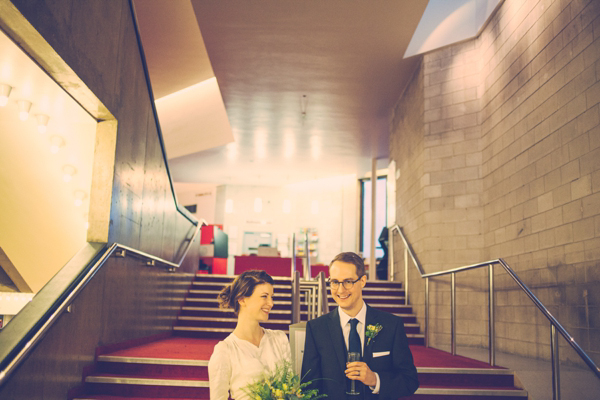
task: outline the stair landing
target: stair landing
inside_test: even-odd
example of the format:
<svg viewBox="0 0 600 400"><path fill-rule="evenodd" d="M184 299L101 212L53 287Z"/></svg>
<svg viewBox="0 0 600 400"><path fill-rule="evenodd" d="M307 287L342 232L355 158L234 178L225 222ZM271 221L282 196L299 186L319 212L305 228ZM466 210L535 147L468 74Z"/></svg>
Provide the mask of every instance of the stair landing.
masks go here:
<svg viewBox="0 0 600 400"><path fill-rule="evenodd" d="M208 361L218 340L214 339L179 337L171 337L138 346L98 356L95 371L84 377L86 395L75 397L76 400L93 399L184 399L188 398L208 399ZM414 345L411 348L422 387L409 399L468 399L472 400L493 399L527 399L527 392L514 387L514 376L512 371L499 367L492 367L483 362L460 356L455 356L440 350Z"/></svg>

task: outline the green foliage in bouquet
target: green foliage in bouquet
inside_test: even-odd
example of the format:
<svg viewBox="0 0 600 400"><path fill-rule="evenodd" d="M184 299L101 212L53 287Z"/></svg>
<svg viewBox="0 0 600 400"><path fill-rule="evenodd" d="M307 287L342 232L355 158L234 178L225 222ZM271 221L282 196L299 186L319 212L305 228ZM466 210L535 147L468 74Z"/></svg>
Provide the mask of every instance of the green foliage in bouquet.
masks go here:
<svg viewBox="0 0 600 400"><path fill-rule="evenodd" d="M247 386L243 389L249 396L253 400L314 400L326 397L324 394L319 395L317 389L304 390L306 387L312 383L312 381L306 382L302 382L301 378L293 372L290 362L285 361L276 367L275 371L269 374L265 374L261 379Z"/></svg>

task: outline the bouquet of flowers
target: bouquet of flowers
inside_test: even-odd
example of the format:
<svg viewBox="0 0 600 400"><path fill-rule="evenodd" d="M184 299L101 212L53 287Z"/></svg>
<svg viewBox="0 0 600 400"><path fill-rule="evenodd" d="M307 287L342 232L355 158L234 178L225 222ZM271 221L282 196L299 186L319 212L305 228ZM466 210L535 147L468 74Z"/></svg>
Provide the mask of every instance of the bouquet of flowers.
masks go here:
<svg viewBox="0 0 600 400"><path fill-rule="evenodd" d="M312 381L302 383L300 377L292 371L291 362L285 361L276 367L274 372L265 375L256 382L248 385L244 389L251 399L256 400L314 400L326 397L325 393L320 395L316 389L304 390Z"/></svg>

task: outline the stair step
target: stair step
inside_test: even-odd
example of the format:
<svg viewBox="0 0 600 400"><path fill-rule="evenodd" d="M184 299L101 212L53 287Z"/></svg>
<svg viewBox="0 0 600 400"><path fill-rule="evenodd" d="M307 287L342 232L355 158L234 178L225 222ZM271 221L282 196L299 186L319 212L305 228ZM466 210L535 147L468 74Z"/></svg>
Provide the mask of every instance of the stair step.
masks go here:
<svg viewBox="0 0 600 400"><path fill-rule="evenodd" d="M217 293L228 283L226 282L215 282L197 281L193 281L191 285L195 288L206 286L206 290L211 290ZM291 284L289 285L276 284L272 287L277 291L279 290L284 291L291 291Z"/></svg>
<svg viewBox="0 0 600 400"><path fill-rule="evenodd" d="M210 332L229 333L233 332L235 327L206 327L190 326L186 326L176 325L173 329L177 332ZM279 329L287 334L289 332L288 329Z"/></svg>
<svg viewBox="0 0 600 400"><path fill-rule="evenodd" d="M189 290L188 294L200 295L200 294L212 296L217 297L220 292L220 290L208 289L199 289L196 288ZM291 296L291 290L275 290L274 293L275 296L284 296L288 297Z"/></svg>
<svg viewBox="0 0 600 400"><path fill-rule="evenodd" d="M144 378L136 376L114 375L90 375L85 378L86 383L118 384L129 385L160 386L187 387L208 387L209 383L208 380L196 378L180 379L150 378Z"/></svg>
<svg viewBox="0 0 600 400"><path fill-rule="evenodd" d="M166 365L189 366L205 367L208 366L208 360L183 359L165 358L137 357L119 356L102 355L98 356L98 362L111 363L120 363L143 364Z"/></svg>
<svg viewBox="0 0 600 400"><path fill-rule="evenodd" d="M213 299L218 299L218 292L214 291L204 290L191 290L187 293L189 298ZM284 300L289 300L291 297L291 293L281 292L275 292L273 296L273 301ZM304 302L304 296L301 296L300 300Z"/></svg>
<svg viewBox="0 0 600 400"><path fill-rule="evenodd" d="M102 395L123 396L129 398L133 397L148 398L200 398L209 399L209 384L208 380L198 379L176 379L154 378L143 378L134 376L90 375L85 378L84 385L86 392L95 395Z"/></svg>
<svg viewBox="0 0 600 400"><path fill-rule="evenodd" d="M489 388L493 387L498 388L514 388L514 377L513 372L505 369L494 369L490 368L486 369L478 368L418 368L419 379L421 387L432 387L463 388L467 387L476 388Z"/></svg>
<svg viewBox="0 0 600 400"><path fill-rule="evenodd" d="M125 361L109 362L99 361L95 373L116 376L125 376L152 379L197 379L208 380L208 361L201 361L197 364L193 364L189 363L190 360L162 360L156 363L148 362L134 362L130 359Z"/></svg>
<svg viewBox="0 0 600 400"><path fill-rule="evenodd" d="M407 399L432 400L447 400L462 399L466 398L470 400L489 400L512 399L527 399L528 395L527 391L521 389L491 388L484 389L480 388L475 389L434 387L421 387L411 396Z"/></svg>
<svg viewBox="0 0 600 400"><path fill-rule="evenodd" d="M229 309L216 308L210 307L183 306L181 309L184 311L203 312L216 312L224 314L230 313L230 314L234 315L233 310ZM291 314L291 310L275 310L271 309L270 314Z"/></svg>
<svg viewBox="0 0 600 400"><path fill-rule="evenodd" d="M216 282L231 282L238 276L234 275L230 275L208 274L196 274L194 279L197 281ZM291 284L291 278L289 277L276 276L272 276L272 278L276 284L280 284L289 283Z"/></svg>
<svg viewBox="0 0 600 400"><path fill-rule="evenodd" d="M187 297L186 301L191 302L205 302L213 304L218 304L218 299L214 298L201 299L195 298L191 298ZM291 305L291 300L279 300L274 302L275 305Z"/></svg>
<svg viewBox="0 0 600 400"><path fill-rule="evenodd" d="M179 316L177 320L186 321L209 322L220 322L237 323L237 318L220 318L206 317L184 316ZM290 320L275 320L268 318L270 319L264 323L285 324L290 325Z"/></svg>
<svg viewBox="0 0 600 400"><path fill-rule="evenodd" d="M210 332L229 333L233 332L235 326L229 327L212 327L192 326L188 326L176 325L173 329L180 332L186 331L189 332ZM410 339L424 339L424 335L415 333L407 333L407 337ZM289 333L288 329L278 329L286 333ZM268 325L268 323L264 323L261 325Z"/></svg>
<svg viewBox="0 0 600 400"><path fill-rule="evenodd" d="M148 397L146 396L142 397L118 396L97 394L95 395L86 395L83 397L74 397L73 400L205 400L203 399L209 400L209 397L193 398L181 398L163 397L159 398L155 397Z"/></svg>

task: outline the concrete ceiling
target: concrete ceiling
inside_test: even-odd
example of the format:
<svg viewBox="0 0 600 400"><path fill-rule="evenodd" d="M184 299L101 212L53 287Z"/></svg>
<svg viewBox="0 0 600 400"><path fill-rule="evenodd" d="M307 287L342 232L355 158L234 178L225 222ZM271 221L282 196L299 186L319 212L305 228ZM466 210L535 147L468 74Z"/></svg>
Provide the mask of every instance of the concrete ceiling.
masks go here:
<svg viewBox="0 0 600 400"><path fill-rule="evenodd" d="M344 174L361 174L370 169L372 157L387 163L391 111L415 69L418 57L402 58L429 1L425 0L381 0L376 3L366 0L305 0L301 1L275 0L216 1L212 0L135 0L135 7L168 155L171 172L175 181L226 184L279 185Z"/></svg>

